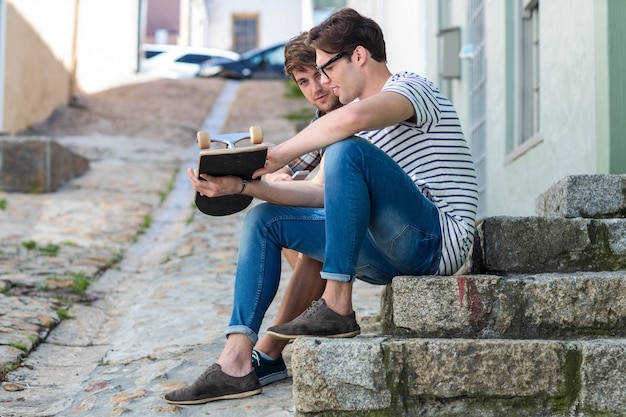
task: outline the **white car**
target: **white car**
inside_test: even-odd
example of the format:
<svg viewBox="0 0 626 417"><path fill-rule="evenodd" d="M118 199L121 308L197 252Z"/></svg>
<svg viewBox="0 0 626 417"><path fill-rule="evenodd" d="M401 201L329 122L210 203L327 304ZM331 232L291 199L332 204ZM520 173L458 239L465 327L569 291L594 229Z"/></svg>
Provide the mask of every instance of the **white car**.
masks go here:
<svg viewBox="0 0 626 417"><path fill-rule="evenodd" d="M163 78L192 78L198 73L201 64L207 60L217 58L236 61L240 59L240 55L233 51L211 48L195 47L172 45L144 44L142 48L143 50L143 58L141 62L141 72L148 75Z"/></svg>

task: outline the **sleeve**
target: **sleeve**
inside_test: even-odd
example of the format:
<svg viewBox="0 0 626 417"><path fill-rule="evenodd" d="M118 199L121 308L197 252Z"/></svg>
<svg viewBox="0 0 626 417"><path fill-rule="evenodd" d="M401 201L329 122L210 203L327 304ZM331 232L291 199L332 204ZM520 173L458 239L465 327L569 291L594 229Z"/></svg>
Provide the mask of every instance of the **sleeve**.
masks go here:
<svg viewBox="0 0 626 417"><path fill-rule="evenodd" d="M298 171L306 170L313 171L320 163L323 152L323 150L317 150L306 154L294 160L290 163L288 165L292 172L292 174Z"/></svg>
<svg viewBox="0 0 626 417"><path fill-rule="evenodd" d="M424 131L429 131L431 128L439 123L441 117L441 113L438 102L438 90L434 85L424 78L416 75L405 74L401 74L395 76L383 89L383 91L390 91L398 93L407 98L412 104L415 110L416 116L416 126Z"/></svg>

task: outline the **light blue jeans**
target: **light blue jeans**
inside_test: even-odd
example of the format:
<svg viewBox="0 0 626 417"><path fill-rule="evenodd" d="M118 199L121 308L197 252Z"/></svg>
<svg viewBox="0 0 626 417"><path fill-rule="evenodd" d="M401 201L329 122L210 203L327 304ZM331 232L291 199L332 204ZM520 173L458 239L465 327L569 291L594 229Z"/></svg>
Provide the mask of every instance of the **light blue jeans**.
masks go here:
<svg viewBox="0 0 626 417"><path fill-rule="evenodd" d="M250 210L246 217L240 243L234 293L234 304L230 324L225 334L244 333L256 344L261 322L278 289L280 278L282 248L290 248L323 262L322 278L352 283L355 278L374 284L389 284L394 276L432 274L436 272L441 254L441 234L437 209L434 204L423 195L405 172L384 152L364 139L352 137L329 146L325 152L325 209L284 206L262 203Z"/></svg>

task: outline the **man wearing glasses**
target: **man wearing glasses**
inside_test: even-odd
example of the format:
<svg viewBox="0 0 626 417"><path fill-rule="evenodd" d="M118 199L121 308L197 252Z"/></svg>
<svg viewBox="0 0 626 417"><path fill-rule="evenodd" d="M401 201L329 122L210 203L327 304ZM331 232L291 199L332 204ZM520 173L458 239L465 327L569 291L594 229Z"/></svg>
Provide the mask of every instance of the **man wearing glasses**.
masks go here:
<svg viewBox="0 0 626 417"><path fill-rule="evenodd" d="M377 285L389 284L398 275L451 275L462 266L472 245L477 203L477 189L474 165L456 113L450 101L428 80L414 73L404 72L392 74L386 64L386 51L381 29L375 22L350 9L341 9L309 32L308 44L316 50L316 61L323 82L345 106L326 115L283 143L270 149L265 167L255 172L255 178L282 168L290 160L313 149L326 148L318 175L310 181L286 182L250 181L244 193L267 201L248 211L240 241L234 305L225 348L216 362L190 386L165 395L166 401L177 404L196 404L221 399L246 397L260 392L260 386L249 361L263 317L277 290L280 277L280 248L290 248L323 262L321 277L327 281L321 298L294 320L270 328L267 333L282 340L308 336L353 337L360 333L352 303L352 286L355 278ZM234 177L205 177L201 182L189 170L189 176L195 190L210 197L240 192L242 179Z"/></svg>

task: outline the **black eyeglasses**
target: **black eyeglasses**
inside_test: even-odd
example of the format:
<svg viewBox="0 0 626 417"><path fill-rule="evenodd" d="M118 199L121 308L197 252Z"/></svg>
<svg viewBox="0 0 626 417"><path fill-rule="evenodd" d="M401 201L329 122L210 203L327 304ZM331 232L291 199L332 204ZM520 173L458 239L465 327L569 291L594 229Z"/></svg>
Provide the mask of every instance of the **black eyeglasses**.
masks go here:
<svg viewBox="0 0 626 417"><path fill-rule="evenodd" d="M320 66L316 66L317 71L325 77L330 79L330 77L326 74L325 69L327 67L338 60L346 54L345 52L340 52L324 64Z"/></svg>

